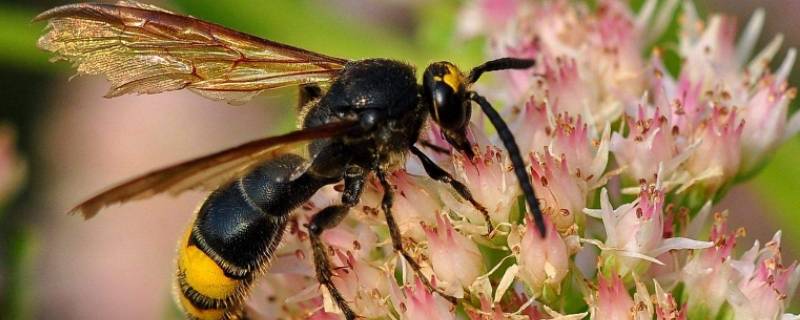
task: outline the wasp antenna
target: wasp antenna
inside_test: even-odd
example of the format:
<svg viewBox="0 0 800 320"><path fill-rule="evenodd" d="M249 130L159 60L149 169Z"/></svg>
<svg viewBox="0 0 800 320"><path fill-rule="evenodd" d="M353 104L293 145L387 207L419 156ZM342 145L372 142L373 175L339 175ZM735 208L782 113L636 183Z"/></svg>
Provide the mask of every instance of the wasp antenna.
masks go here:
<svg viewBox="0 0 800 320"><path fill-rule="evenodd" d="M472 69L469 74L468 78L469 84L475 83L481 76L485 72L513 69L526 69L535 65L535 60L531 59L525 59L508 57L489 61Z"/></svg>
<svg viewBox="0 0 800 320"><path fill-rule="evenodd" d="M535 195L529 176L526 171L524 162L517 144L513 135L503 119L485 98L474 92L469 92L469 98L477 103L481 108L497 131L499 137L509 154L514 170L516 176L535 220L537 229L543 238L546 234L546 230L543 219L542 213Z"/></svg>

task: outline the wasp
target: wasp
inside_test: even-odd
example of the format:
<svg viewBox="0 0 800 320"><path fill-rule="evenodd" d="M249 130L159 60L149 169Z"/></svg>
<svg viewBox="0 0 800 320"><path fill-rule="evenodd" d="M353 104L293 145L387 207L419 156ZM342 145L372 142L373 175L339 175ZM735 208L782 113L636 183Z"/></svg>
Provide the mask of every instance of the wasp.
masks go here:
<svg viewBox="0 0 800 320"><path fill-rule="evenodd" d="M150 94L186 88L210 99L239 104L264 91L289 86L299 87L299 130L254 141L151 172L115 186L79 204L71 212L89 219L104 207L164 193L175 195L188 190L211 190L179 242L177 269L174 279L177 303L189 319L244 319L243 301L256 277L266 272L273 252L279 244L292 210L304 203L321 187L342 182L341 204L329 206L316 213L307 224L318 282L327 289L347 320L357 317L333 284L329 259L320 236L325 230L335 227L358 202L368 180L373 174L384 190L381 205L395 251L404 257L425 285L451 301L456 300L432 286L405 248L391 210L394 196L386 175L400 168L409 154L419 159L430 178L447 184L482 213L491 231L487 211L474 199L467 187L441 168L415 145L426 146L419 135L429 119L436 123L452 148L472 159L474 150L466 135L474 102L496 129L510 157L515 174L541 234L545 234L541 213L515 139L504 121L486 99L469 88L487 71L532 68L534 60L507 58L489 61L464 74L456 65L442 60L427 66L418 85L414 66L390 59L345 60L260 38L142 3L123 1L113 4L75 4L52 8L34 19L48 22L44 35L37 41L40 48L55 53L55 58L70 61L80 73L104 76L112 83L107 98L131 93Z"/></svg>

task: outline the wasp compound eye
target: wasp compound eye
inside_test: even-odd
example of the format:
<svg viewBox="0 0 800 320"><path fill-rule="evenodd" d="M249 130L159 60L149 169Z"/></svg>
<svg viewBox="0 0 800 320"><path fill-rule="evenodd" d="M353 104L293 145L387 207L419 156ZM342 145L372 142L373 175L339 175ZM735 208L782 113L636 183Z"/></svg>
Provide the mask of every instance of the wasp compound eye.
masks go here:
<svg viewBox="0 0 800 320"><path fill-rule="evenodd" d="M434 111L436 119L442 127L450 129L459 129L464 127L467 123L469 119L468 108L460 92L454 92L450 86L442 82L438 82L434 84L432 94Z"/></svg>

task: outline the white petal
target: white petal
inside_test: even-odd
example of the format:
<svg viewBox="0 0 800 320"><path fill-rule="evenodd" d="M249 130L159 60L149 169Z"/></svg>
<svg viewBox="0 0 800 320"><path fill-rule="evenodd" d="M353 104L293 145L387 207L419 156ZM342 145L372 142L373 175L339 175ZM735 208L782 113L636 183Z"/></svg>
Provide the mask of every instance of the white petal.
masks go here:
<svg viewBox="0 0 800 320"><path fill-rule="evenodd" d="M747 69L748 75L749 73L751 83L755 83L762 75L764 71L768 66L769 63L780 48L782 44L783 39L783 35L777 34L773 39L756 57L752 59Z"/></svg>
<svg viewBox="0 0 800 320"><path fill-rule="evenodd" d="M655 257L636 252L631 251L619 250L614 250L620 254L618 255L634 258L636 258L648 261L662 266L666 265Z"/></svg>
<svg viewBox="0 0 800 320"><path fill-rule="evenodd" d="M773 242L780 246L782 234L782 230L778 230L773 236L773 237L770 242Z"/></svg>
<svg viewBox="0 0 800 320"><path fill-rule="evenodd" d="M747 25L744 29L737 44L736 53L737 65L742 66L746 63L751 54L761 32L763 27L765 15L763 8L759 8L752 15Z"/></svg>
<svg viewBox="0 0 800 320"><path fill-rule="evenodd" d="M653 23L652 23L646 39L647 43L649 43L658 39L668 27L673 17L675 10L679 4L679 0L667 0L657 11L658 13Z"/></svg>
<svg viewBox="0 0 800 320"><path fill-rule="evenodd" d="M588 314L588 312L586 312L578 314L573 314L563 315L552 309L550 307L546 305L542 305L542 306L547 314L553 318L550 319L554 320L558 319L559 320L573 320L584 319Z"/></svg>
<svg viewBox="0 0 800 320"><path fill-rule="evenodd" d="M776 82L781 83L787 79L794 65L796 57L796 49L791 47L788 51L786 56L784 60L776 73Z"/></svg>
<svg viewBox="0 0 800 320"><path fill-rule="evenodd" d="M694 27L698 24L699 17L698 13L693 1L685 0L682 5L683 11L683 17L684 23L681 25L686 26L681 30L682 36L689 39L681 39L681 45L691 45L691 41L685 41L699 38L701 31ZM683 53L687 51L682 50Z"/></svg>
<svg viewBox="0 0 800 320"><path fill-rule="evenodd" d="M494 303L498 303L513 283L516 276L519 270L518 264L514 264L508 268L501 279L499 283L495 292L494 299Z"/></svg>
<svg viewBox="0 0 800 320"><path fill-rule="evenodd" d="M636 18L636 22L635 23L638 28L642 28L646 27L649 23L656 8L658 1L656 0L647 0L642 6Z"/></svg>
<svg viewBox="0 0 800 320"><path fill-rule="evenodd" d="M606 123L604 128L596 154L595 158L592 161L590 168L591 174L593 174L596 179L600 179L607 166L608 161L609 157L610 139L610 124Z"/></svg>
<svg viewBox="0 0 800 320"><path fill-rule="evenodd" d="M653 256L658 256L671 250L690 249L701 249L708 248L714 245L714 243L709 241L701 241L687 238L679 237L675 237L673 238L669 238L664 240L660 246L648 253Z"/></svg>
<svg viewBox="0 0 800 320"><path fill-rule="evenodd" d="M600 197L601 203L601 209L597 209L583 208L583 212L588 215L595 218L602 219L605 211L612 211L613 209L610 203L608 196L608 192L606 188L602 188Z"/></svg>

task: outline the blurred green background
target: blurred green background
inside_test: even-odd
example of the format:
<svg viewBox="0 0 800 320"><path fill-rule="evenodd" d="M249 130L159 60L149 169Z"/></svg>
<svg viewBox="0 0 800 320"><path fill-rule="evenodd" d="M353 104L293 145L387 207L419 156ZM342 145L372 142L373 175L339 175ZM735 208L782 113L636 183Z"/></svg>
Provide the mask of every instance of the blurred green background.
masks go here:
<svg viewBox="0 0 800 320"><path fill-rule="evenodd" d="M267 134L284 131L292 126L292 118L266 104L293 105L292 95L271 94L239 108L212 103L190 94L170 93L162 97L124 97L112 100L102 99L105 83L97 77L82 77L66 83L72 72L66 63L54 64L34 46L44 24L29 22L38 12L66 2L2 0L0 10L0 120L17 128L18 154L27 160L28 178L14 198L3 205L0 215L0 319L108 319L110 315L124 314L126 319L174 318L168 291L175 238L189 218L200 195L135 204L87 223L64 215L70 205L91 193L132 174ZM365 4L357 0L316 1L176 0L156 4L253 34L335 56L351 58L390 57L423 66L432 61L448 59L466 67L480 63L485 48L482 40L456 41L453 35L460 1L393 0ZM731 208L732 226L746 226L750 234L741 247L749 247L753 239L768 240L775 229L783 229L787 259L796 259L800 244L800 138L793 138L782 147L765 169L752 180L733 189L719 207ZM787 35L787 47L800 45L800 32L793 12L798 12L796 1L718 1L703 2L703 11L712 10L747 17L756 6L766 7L768 19L762 42L781 30ZM132 277L113 268L119 264L138 274L153 273L151 278ZM102 297L125 296L124 301L108 302ZM99 262L95 270L85 266L87 260ZM792 85L798 85L800 72L795 70ZM167 215L164 210L179 211Z"/></svg>

